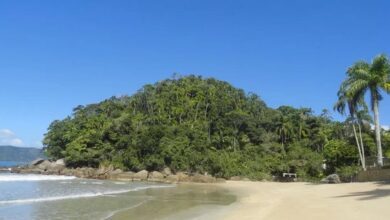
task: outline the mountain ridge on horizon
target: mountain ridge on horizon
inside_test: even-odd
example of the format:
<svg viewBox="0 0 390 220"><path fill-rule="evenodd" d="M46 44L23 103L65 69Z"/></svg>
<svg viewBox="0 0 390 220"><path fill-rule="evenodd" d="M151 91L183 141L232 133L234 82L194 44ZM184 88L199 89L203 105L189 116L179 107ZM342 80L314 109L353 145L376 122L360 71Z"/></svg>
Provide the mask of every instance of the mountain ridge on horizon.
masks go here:
<svg viewBox="0 0 390 220"><path fill-rule="evenodd" d="M0 161L6 161L25 162L29 162L38 158L45 158L44 154L42 149L38 148L30 147L20 147L8 145L0 145Z"/></svg>

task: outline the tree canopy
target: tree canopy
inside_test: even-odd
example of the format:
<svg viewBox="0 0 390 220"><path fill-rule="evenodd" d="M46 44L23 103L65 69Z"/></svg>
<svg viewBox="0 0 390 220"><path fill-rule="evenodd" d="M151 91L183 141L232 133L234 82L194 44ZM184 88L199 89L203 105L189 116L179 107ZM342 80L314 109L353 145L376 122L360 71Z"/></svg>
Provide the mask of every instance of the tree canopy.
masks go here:
<svg viewBox="0 0 390 220"><path fill-rule="evenodd" d="M246 176L253 179L264 179L273 175L277 176L284 172L296 172L302 177L317 178L342 166L354 166L358 164L358 156L353 145L354 137L344 123L332 121L326 111L317 117L310 108L297 108L282 106L276 109L269 108L256 94L244 92L223 81L191 75L163 80L152 85L148 84L131 96L113 97L96 104L78 106L73 110L73 114L62 120L55 120L49 127L44 139L45 150L48 156L54 159L65 158L69 166L77 167L86 166L96 167L103 163L108 163L119 169L137 171L142 169L159 170L168 167L175 171L197 172L202 173L207 172L217 177ZM324 159L329 161L329 167L326 171L322 167ZM367 140L373 140L371 132L364 130ZM342 156L337 156L341 152L347 152ZM371 154L368 149L366 153Z"/></svg>

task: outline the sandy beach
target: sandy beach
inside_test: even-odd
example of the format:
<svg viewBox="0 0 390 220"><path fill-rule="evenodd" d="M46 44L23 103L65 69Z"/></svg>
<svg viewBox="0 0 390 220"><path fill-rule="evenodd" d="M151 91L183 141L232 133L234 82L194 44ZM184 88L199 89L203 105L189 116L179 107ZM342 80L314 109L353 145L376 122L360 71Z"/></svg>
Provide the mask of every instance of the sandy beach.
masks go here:
<svg viewBox="0 0 390 220"><path fill-rule="evenodd" d="M349 219L374 219L378 220L383 219L390 219L389 204L390 206L390 184L369 182L370 183L357 183L337 184L333 185L329 184L293 183L251 182L239 182L229 181L225 184L220 185L229 190L238 196L238 200L223 211L218 213L211 219L236 220L250 220L254 219L281 220L288 220L300 219L298 220L313 219L319 220L338 219L342 220Z"/></svg>

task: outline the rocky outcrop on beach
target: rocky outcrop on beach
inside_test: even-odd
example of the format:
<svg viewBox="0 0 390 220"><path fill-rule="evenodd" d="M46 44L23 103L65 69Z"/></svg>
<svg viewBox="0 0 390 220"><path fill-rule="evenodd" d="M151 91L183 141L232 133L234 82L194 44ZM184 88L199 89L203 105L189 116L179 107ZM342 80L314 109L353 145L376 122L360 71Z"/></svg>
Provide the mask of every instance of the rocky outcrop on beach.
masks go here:
<svg viewBox="0 0 390 220"><path fill-rule="evenodd" d="M216 178L209 175L185 173L186 172L172 172L168 167L160 171L156 171L148 172L147 170L143 170L136 172L129 171L125 172L119 169L114 169L112 166L96 168L87 167L71 168L66 167L65 159L61 159L56 161L52 161L41 159L36 159L27 166L12 168L11 172L15 173L55 175L75 176L81 178L104 179L123 181L144 181L168 183L193 182L200 183L209 183L224 182L225 180L221 178Z"/></svg>
<svg viewBox="0 0 390 220"><path fill-rule="evenodd" d="M322 183L336 184L341 183L340 177L336 174L332 174L328 176L327 177L322 179L321 182Z"/></svg>

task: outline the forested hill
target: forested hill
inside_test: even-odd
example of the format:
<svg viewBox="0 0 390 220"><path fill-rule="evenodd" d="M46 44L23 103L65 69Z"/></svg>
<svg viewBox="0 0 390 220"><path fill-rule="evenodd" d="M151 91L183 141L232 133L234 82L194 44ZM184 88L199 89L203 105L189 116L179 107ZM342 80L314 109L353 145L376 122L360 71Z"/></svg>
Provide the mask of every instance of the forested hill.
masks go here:
<svg viewBox="0 0 390 220"><path fill-rule="evenodd" d="M25 162L29 162L38 158L44 158L42 150L43 149L31 148L8 146L0 146L0 161L4 161Z"/></svg>
<svg viewBox="0 0 390 220"><path fill-rule="evenodd" d="M330 173L339 167L357 165L357 155L353 141L343 123L331 121L325 111L319 116L315 116L311 110L306 108L297 109L286 106L275 109L269 108L256 94L246 94L243 90L235 88L228 83L211 78L204 79L198 76L188 76L179 78L163 80L152 85L146 85L132 96L113 97L96 104L75 107L72 115L62 120L54 121L50 126L44 140L47 154L54 159L65 158L68 164L73 167L86 166L96 167L102 164L111 164L118 168L135 171L143 169L152 170L160 170L165 167L170 167L173 171L206 172L219 177L246 176L256 180L286 172L297 172L300 176L319 177L324 173L321 167L324 158L329 158ZM335 154L339 154L340 149L348 153L342 152L336 161L331 161Z"/></svg>

